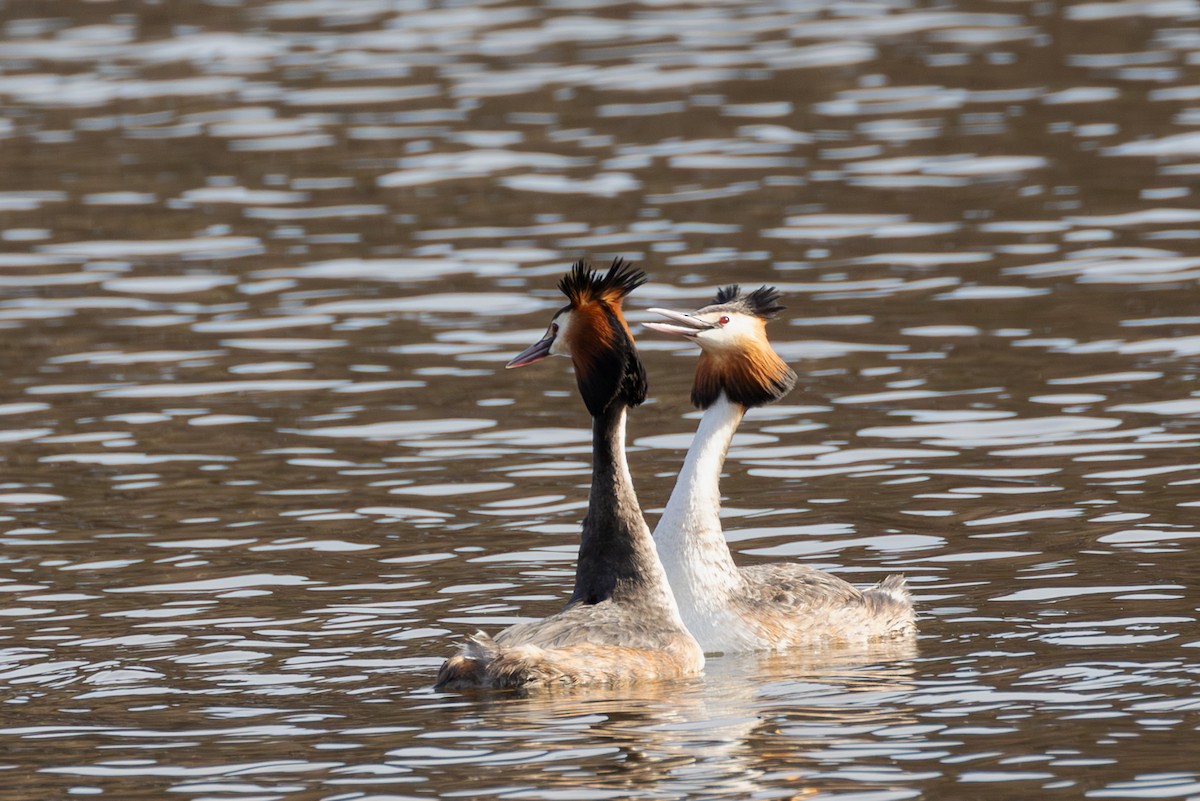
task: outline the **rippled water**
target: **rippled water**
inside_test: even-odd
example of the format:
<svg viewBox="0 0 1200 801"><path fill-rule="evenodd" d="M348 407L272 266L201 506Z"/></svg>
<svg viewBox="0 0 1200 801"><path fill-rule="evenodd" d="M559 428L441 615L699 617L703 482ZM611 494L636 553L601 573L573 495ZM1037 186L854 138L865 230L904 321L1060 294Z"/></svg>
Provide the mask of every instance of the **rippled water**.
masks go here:
<svg viewBox="0 0 1200 801"><path fill-rule="evenodd" d="M1197 612L1200 213L1193 193L1200 170L1200 4L1193 0L1064 3L775 0L734 4L574 2L429 4L416 0L151 3L38 0L0 9L0 582L1 798L241 799L970 798L1199 798ZM778 284L790 305L772 335L802 380L787 402L749 415L726 466L727 529L741 560L793 558L863 583L903 570L916 590L924 634L913 648L711 659L704 679L629 691L482 697L432 693L434 670L466 633L552 613L568 594L591 453L586 419L564 360L506 374L500 365L540 334L558 299L554 279L580 254L631 257L653 277L628 304L651 379L652 401L631 417L632 463L645 508L657 518L696 422L686 403L693 353L638 326L648 306L697 307L719 283Z"/></svg>

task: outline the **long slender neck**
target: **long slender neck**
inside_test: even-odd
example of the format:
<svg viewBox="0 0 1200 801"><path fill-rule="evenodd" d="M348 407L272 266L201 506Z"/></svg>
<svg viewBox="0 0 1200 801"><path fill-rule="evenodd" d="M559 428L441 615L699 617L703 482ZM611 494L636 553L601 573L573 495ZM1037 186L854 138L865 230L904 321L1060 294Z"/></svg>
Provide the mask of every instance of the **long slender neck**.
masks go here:
<svg viewBox="0 0 1200 801"><path fill-rule="evenodd" d="M635 493L625 454L626 406L615 401L604 413L593 418L593 471L588 510L584 519L572 602L596 603L614 597L649 591L661 593L667 583Z"/></svg>
<svg viewBox="0 0 1200 801"><path fill-rule="evenodd" d="M673 585L677 582L672 570L678 565L703 560L705 573L714 579L735 580L736 569L724 537L720 520L720 478L725 458L733 436L745 413L744 407L729 400L723 392L704 413L664 512L653 534Z"/></svg>

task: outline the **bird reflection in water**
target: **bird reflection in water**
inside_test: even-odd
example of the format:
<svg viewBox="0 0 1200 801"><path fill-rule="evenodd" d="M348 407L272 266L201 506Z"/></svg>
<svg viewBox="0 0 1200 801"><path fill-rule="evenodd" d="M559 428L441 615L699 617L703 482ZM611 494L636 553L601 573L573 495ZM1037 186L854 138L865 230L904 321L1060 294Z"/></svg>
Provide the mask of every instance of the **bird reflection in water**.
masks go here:
<svg viewBox="0 0 1200 801"><path fill-rule="evenodd" d="M652 786L660 792L702 792L713 797L746 797L761 790L758 778L771 774L770 786L779 786L781 771L789 773L799 797L806 796L805 783L825 791L839 781L828 775L828 758L814 753L870 741L882 759L888 757L887 748L873 739L872 732L915 722L917 713L905 700L913 691L917 644L909 639L810 653L729 654L710 658L704 678L621 687L543 687L477 695L455 727L473 732L471 746L524 754L508 768L494 766L488 773L489 784L526 777L537 764L547 765L538 775L538 786L547 789L559 784L586 797L602 798L643 794Z"/></svg>

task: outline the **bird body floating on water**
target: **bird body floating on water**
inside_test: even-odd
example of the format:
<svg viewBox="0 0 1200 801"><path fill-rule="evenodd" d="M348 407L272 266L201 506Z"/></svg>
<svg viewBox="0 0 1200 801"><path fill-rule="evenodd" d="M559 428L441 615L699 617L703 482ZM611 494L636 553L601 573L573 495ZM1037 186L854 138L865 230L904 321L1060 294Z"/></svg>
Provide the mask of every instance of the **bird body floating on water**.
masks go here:
<svg viewBox="0 0 1200 801"><path fill-rule="evenodd" d="M673 491L653 536L685 624L707 653L771 650L800 646L816 647L906 636L916 632L913 605L903 577L894 575L862 591L834 575L795 563L776 563L739 567L734 563L720 524L720 476L730 442L747 409L778 401L793 388L797 376L773 350L766 336L766 321L783 310L776 289L764 287L744 295L736 285L720 289L712 303L689 315L664 309L650 309L672 321L645 324L651 329L689 339L701 347L692 393L692 403L704 412Z"/></svg>
<svg viewBox="0 0 1200 801"><path fill-rule="evenodd" d="M526 366L554 354L572 359L579 391L593 420L593 469L588 508L584 519L573 594L562 611L543 620L517 624L492 637L482 633L472 635L460 653L443 663L435 686L446 689L548 685L619 684L699 675L704 665L703 651L684 625L634 490L624 448L627 410L642 403L646 394L645 372L621 309L624 297L647 280L644 274L618 258L604 275L591 271L586 261L577 262L558 284L570 302L556 313L544 337L507 363L510 368Z"/></svg>

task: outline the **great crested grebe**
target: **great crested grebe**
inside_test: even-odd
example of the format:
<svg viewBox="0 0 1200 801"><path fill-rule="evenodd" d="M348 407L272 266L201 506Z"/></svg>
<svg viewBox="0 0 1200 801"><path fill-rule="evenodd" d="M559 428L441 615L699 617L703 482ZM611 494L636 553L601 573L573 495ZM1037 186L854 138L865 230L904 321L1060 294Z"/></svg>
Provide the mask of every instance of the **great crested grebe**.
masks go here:
<svg viewBox="0 0 1200 801"><path fill-rule="evenodd" d="M770 650L803 645L860 642L915 633L914 609L903 577L894 575L863 591L828 573L798 564L782 563L738 567L733 560L721 527L719 479L730 442L747 409L777 401L792 389L797 376L770 346L765 329L766 321L783 310L777 289L764 287L743 296L736 285L720 289L711 304L689 315L659 308L649 310L669 318L673 323L647 323L647 328L692 339L701 349L692 392L692 404L705 410L668 503L653 536L685 623L707 653Z"/></svg>
<svg viewBox="0 0 1200 801"><path fill-rule="evenodd" d="M645 373L620 307L626 295L646 281L644 274L617 258L605 275L591 271L586 261L577 262L557 285L570 302L556 313L544 337L507 363L509 368L525 366L555 354L572 359L580 394L593 420L593 469L588 508L584 518L573 594L562 611L543 620L514 625L492 638L477 632L460 653L443 664L436 683L437 688L514 687L542 684L612 684L698 675L705 664L702 649L685 627L635 494L625 455L626 410L643 402L646 391Z"/></svg>

